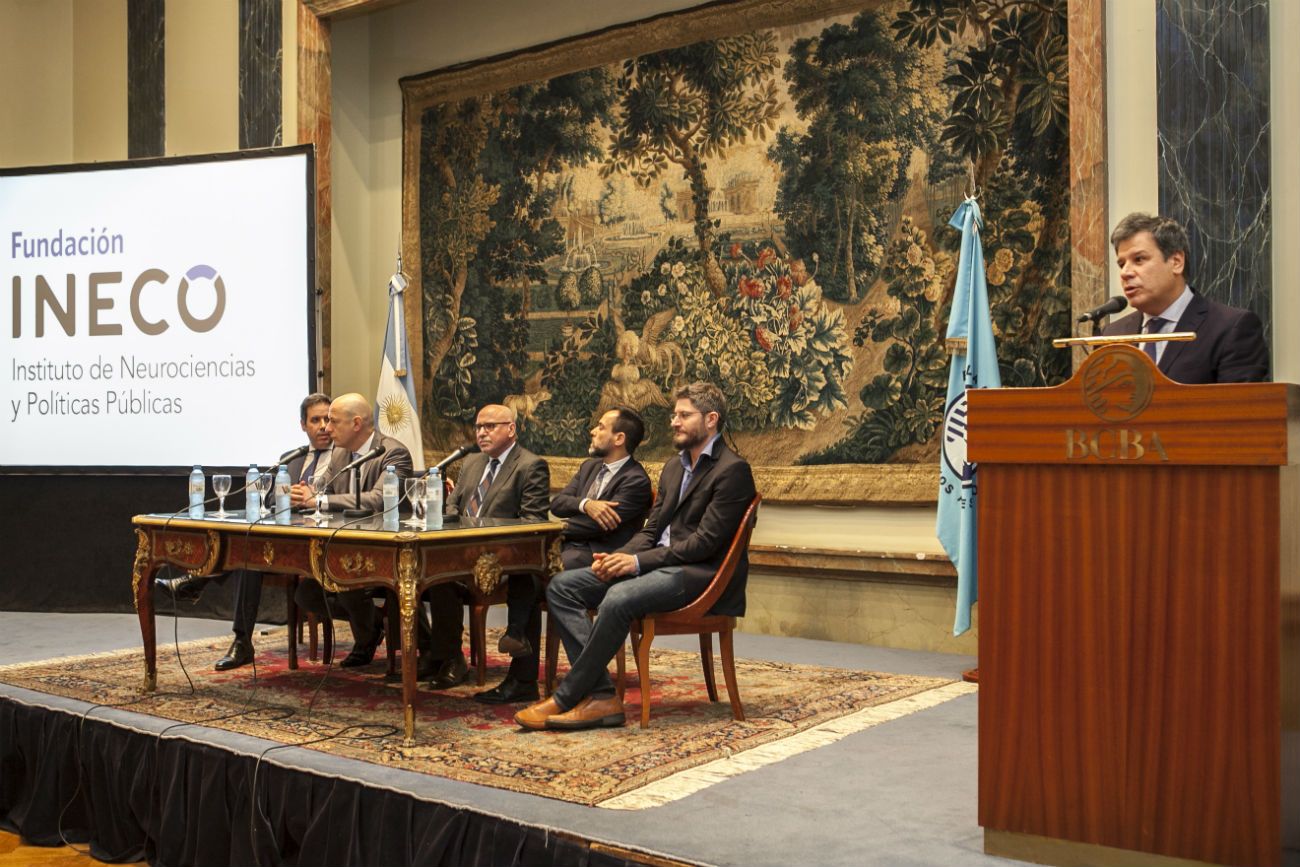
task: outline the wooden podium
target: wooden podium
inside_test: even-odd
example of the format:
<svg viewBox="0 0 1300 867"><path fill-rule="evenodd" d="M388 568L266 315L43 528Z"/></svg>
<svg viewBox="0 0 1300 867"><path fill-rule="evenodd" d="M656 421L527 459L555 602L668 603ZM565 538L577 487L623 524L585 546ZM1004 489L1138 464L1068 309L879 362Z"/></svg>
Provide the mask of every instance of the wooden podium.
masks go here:
<svg viewBox="0 0 1300 867"><path fill-rule="evenodd" d="M1299 436L1300 388L1282 383L1183 386L1164 377L1142 352L1122 345L1093 353L1069 382L1054 388L969 391L968 456L978 464L980 645L979 812L987 853L1047 864L1218 864L1266 867L1282 864L1283 848L1300 846L1300 536Z"/></svg>

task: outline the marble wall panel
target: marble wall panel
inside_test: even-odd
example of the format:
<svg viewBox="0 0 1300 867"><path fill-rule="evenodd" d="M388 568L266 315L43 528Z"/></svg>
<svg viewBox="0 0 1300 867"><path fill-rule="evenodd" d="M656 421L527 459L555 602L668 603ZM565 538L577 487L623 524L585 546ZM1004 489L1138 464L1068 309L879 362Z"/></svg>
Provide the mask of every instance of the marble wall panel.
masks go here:
<svg viewBox="0 0 1300 867"><path fill-rule="evenodd" d="M277 0L239 0L239 145L241 149L281 145L282 137L281 115L282 99L282 4Z"/></svg>
<svg viewBox="0 0 1300 867"><path fill-rule="evenodd" d="M316 216L314 273L316 282L319 388L327 393L331 392L332 335L331 275L332 271L331 90L331 45L329 20L317 17L306 5L299 5L297 16L298 73L297 80L298 106L298 142L314 144L316 177L315 212Z"/></svg>
<svg viewBox="0 0 1300 867"><path fill-rule="evenodd" d="M1209 298L1256 311L1271 333L1272 280L1271 263L1269 10L1267 0L1158 0L1156 46L1158 100L1159 202L1161 213L1182 221L1189 231L1189 283Z"/></svg>
<svg viewBox="0 0 1300 867"><path fill-rule="evenodd" d="M1106 298L1109 267L1106 150L1107 146L1104 31L1104 5L1102 0L1073 0L1068 8L1069 49L1070 217L1072 302L1075 314L1081 314L1099 305ZM1074 357L1075 367L1087 356L1082 348L1077 348Z"/></svg>
<svg viewBox="0 0 1300 867"><path fill-rule="evenodd" d="M127 56L128 154L130 158L161 156L165 150L165 79L164 0L127 0Z"/></svg>

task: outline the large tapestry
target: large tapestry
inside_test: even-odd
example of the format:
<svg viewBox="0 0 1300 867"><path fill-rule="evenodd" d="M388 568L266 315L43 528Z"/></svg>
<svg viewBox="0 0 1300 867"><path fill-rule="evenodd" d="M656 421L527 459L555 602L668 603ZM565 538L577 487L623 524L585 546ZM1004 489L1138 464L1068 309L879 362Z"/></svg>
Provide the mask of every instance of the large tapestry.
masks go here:
<svg viewBox="0 0 1300 867"><path fill-rule="evenodd" d="M640 410L650 431L639 455L651 461L669 454L673 387L699 378L716 382L727 395L734 444L787 495L802 501L909 500L897 485L919 487L933 499L948 363L943 340L961 236L946 223L966 194L979 196L993 316L1004 385L1053 385L1069 375L1070 357L1049 341L1069 334L1071 306L1067 12L1065 0L922 0L836 4L761 0L691 11L497 60L405 80L404 245L417 294L408 304L412 343L422 356L421 401L426 442L435 452L465 441L478 406L501 401L519 411L521 442L546 456L582 457L594 417L617 404Z"/></svg>

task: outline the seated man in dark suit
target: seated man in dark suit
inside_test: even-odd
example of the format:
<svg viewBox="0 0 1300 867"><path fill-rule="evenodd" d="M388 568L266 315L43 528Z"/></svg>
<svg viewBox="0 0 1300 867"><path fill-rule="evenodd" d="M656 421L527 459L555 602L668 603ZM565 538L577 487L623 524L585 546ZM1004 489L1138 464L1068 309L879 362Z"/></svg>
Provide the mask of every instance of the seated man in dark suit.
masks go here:
<svg viewBox="0 0 1300 867"><path fill-rule="evenodd" d="M1261 322L1253 312L1213 302L1194 292L1186 280L1188 238L1182 226L1172 219L1135 212L1122 219L1112 234L1124 295L1136 311L1109 324L1102 330L1105 336L1195 331L1198 339L1190 342L1166 341L1139 344L1167 377L1185 384L1266 381L1269 377L1270 357Z"/></svg>
<svg viewBox="0 0 1300 867"><path fill-rule="evenodd" d="M644 436L644 423L639 414L624 406L604 413L591 431L590 459L584 462L568 485L551 500L550 513L567 520L567 528L563 537L562 562L565 570L592 566L594 553L610 553L627 544L641 527L652 501L650 480L644 468L632 455Z"/></svg>
<svg viewBox="0 0 1300 867"><path fill-rule="evenodd" d="M486 405L479 411L475 425L476 441L481 451L465 460L458 483L446 502L445 513L449 516L546 520L549 501L550 469L544 460L517 443L516 411L503 405ZM509 623L497 649L513 656L507 676L498 686L475 696L480 700L490 703L536 700L541 617L539 608L537 580L530 576L510 575L508 579ZM463 626L463 603L454 586L445 584L435 586L425 593L432 610L432 638L429 653L435 665L430 683L435 689L446 689L465 681L469 674L462 650Z"/></svg>
<svg viewBox="0 0 1300 867"><path fill-rule="evenodd" d="M324 510L340 510L357 507L379 513L383 507L383 472L386 467L393 466L400 481L412 475L413 464L409 449L398 440L384 435L375 429L373 412L366 398L356 392L335 398L329 407L327 426L334 445L326 471L332 479L325 494L321 494L319 506ZM329 603L334 601L346 612L354 637L354 648L340 663L341 667L361 666L371 662L383 633L381 620L374 606L370 590L348 590L327 598L319 583L311 578L300 582L296 596L297 605L321 617L330 616ZM300 483L291 488L291 499L295 506L308 507L318 502L310 486ZM341 469L380 444L386 449L383 454L346 473Z"/></svg>
<svg viewBox="0 0 1300 867"><path fill-rule="evenodd" d="M214 668L221 672L246 665L254 659L254 651L251 636L260 603L263 579L263 573L249 568L211 576L185 575L178 578L158 580L158 584L170 588L178 598L197 598L209 580L223 585L227 579L234 576L236 587L232 630L235 636L226 654L215 662ZM310 452L287 463L290 479L310 479L317 468L324 469L332 448L332 441L327 428L330 397L322 393L313 393L304 398L300 406L300 426L309 439Z"/></svg>
<svg viewBox="0 0 1300 867"><path fill-rule="evenodd" d="M704 591L722 561L756 491L749 464L726 446L720 435L726 420L726 402L721 390L711 383L697 382L679 389L671 421L677 457L669 459L661 472L657 502L645 525L628 544L612 554L596 554L593 567L562 572L551 580L547 592L548 608L559 627L571 668L551 697L526 708L514 716L520 726L530 729L574 729L625 724L624 709L606 670L609 662L625 641L632 621L652 612L676 610L696 598ZM741 558L731 583L712 611L717 614L743 616L747 558ZM587 610L598 608L594 623L588 621Z"/></svg>

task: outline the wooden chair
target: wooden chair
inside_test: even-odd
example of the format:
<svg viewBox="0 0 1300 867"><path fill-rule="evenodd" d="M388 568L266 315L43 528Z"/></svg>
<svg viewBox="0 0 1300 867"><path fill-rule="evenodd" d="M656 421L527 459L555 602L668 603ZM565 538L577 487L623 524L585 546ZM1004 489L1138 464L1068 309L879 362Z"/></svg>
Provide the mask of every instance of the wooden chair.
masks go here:
<svg viewBox="0 0 1300 867"><path fill-rule="evenodd" d="M392 675L398 671L398 655L400 651L400 615L395 595L389 591L380 610L383 618L385 634L384 641L387 660L387 674ZM334 651L334 632L332 618L319 619L315 614L308 612L305 619L308 631L309 661L317 661L318 629L323 636L323 651L322 662L327 665L332 664ZM295 618L289 625L291 640L296 640L299 644L303 643L302 628L304 620Z"/></svg>
<svg viewBox="0 0 1300 867"><path fill-rule="evenodd" d="M729 585L740 559L747 550L762 496L756 493L745 513L726 555L710 583L697 599L676 611L650 614L632 623L630 632L637 663L641 694L641 728L648 728L650 715L649 651L656 635L698 634L704 676L710 701L718 701L713 662L712 635L718 633L724 676L734 719L741 722L745 719L735 675L732 635L736 622L735 616L711 615L710 610Z"/></svg>
<svg viewBox="0 0 1300 867"><path fill-rule="evenodd" d="M557 675L558 661L560 650L560 638L558 625L553 622L548 612L546 621L545 646L545 672L543 680L543 695L548 698L553 692ZM616 667L615 683L618 696L621 701L625 693L626 669L625 643L615 657ZM588 618L594 620L597 612L594 608L587 611Z"/></svg>

